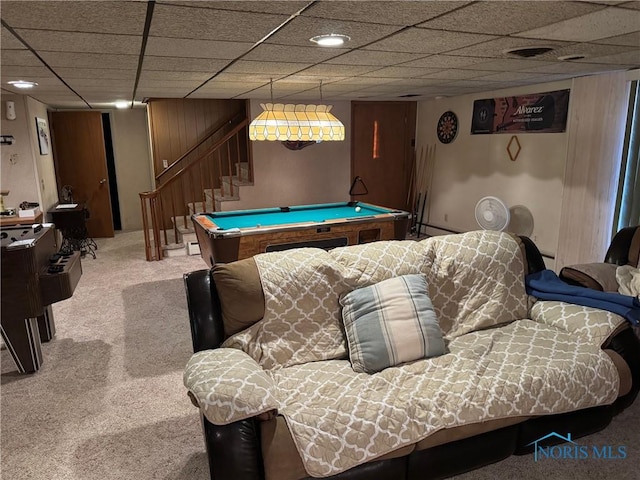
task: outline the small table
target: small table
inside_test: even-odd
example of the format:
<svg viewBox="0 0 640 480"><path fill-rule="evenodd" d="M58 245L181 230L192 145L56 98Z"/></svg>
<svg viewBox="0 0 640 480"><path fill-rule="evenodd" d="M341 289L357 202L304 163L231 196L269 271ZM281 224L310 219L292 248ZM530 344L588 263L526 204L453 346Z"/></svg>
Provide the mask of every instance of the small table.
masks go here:
<svg viewBox="0 0 640 480"><path fill-rule="evenodd" d="M86 226L87 211L83 203L75 203L73 204L57 204L47 212L55 226L62 233L63 239L61 251L65 252L80 251L82 256L88 254L96 258L95 250L98 248L96 243L89 235Z"/></svg>
<svg viewBox="0 0 640 480"><path fill-rule="evenodd" d="M226 263L250 257L259 253L308 246L328 249L341 246L360 244L380 240L401 240L405 238L410 216L408 212L386 208L360 202L335 203L273 208L265 209L207 213L193 215L192 218L202 257L210 267L215 263Z"/></svg>
<svg viewBox="0 0 640 480"><path fill-rule="evenodd" d="M39 212L36 216L30 217L21 217L17 215L13 216L0 216L0 226L6 226L29 225L42 223L43 213Z"/></svg>

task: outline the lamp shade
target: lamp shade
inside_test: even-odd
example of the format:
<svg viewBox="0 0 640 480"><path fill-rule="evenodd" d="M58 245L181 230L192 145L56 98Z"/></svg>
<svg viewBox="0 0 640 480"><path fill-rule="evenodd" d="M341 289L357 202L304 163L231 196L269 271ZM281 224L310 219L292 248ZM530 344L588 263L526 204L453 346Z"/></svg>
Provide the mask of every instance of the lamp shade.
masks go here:
<svg viewBox="0 0 640 480"><path fill-rule="evenodd" d="M281 141L343 141L345 137L344 125L330 112L332 105L274 104L260 104L264 111L252 121L249 127L249 139L254 140Z"/></svg>

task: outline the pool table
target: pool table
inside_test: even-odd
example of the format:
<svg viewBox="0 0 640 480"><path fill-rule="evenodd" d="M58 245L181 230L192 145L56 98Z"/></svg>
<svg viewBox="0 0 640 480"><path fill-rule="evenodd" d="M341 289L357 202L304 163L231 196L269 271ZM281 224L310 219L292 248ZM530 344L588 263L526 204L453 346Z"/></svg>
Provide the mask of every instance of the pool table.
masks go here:
<svg viewBox="0 0 640 480"><path fill-rule="evenodd" d="M219 263L226 263L250 257L259 253L309 246L327 249L342 246L365 243L380 240L405 239L410 216L408 212L381 207L360 202L335 203L195 214L192 218L202 257L209 266Z"/></svg>

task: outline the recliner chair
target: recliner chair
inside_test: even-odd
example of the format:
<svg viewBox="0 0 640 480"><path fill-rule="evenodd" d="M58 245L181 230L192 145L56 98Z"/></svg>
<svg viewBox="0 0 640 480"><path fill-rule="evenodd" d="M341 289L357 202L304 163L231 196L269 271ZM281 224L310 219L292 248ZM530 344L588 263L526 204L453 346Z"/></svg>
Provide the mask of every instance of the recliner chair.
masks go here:
<svg viewBox="0 0 640 480"><path fill-rule="evenodd" d="M605 256L604 262L573 265L565 267L560 272L560 278L568 283L607 292L618 292L618 283L616 279L616 270L617 266L629 265L640 269L640 225L624 228L617 232L612 241Z"/></svg>

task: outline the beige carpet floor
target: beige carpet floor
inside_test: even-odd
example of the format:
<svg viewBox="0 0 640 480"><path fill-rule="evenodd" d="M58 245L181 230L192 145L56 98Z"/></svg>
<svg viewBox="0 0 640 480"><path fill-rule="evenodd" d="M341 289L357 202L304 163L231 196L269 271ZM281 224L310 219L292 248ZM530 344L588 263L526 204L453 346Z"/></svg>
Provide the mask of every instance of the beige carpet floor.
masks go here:
<svg viewBox="0 0 640 480"><path fill-rule="evenodd" d="M208 480L208 470L197 410L189 402L182 384L182 370L192 351L182 273L206 267L198 256L170 258L160 262L145 262L141 232L129 232L98 241L97 259L83 259L83 275L73 297L53 306L57 332L55 339L43 345L44 365L37 374L18 375L6 349L1 352L1 478L7 480ZM535 463L532 455L508 458L504 461L457 477L462 480L499 479L640 479L640 406L639 402L618 416L606 430L579 440L580 445L626 445L628 454L626 460L547 460Z"/></svg>

